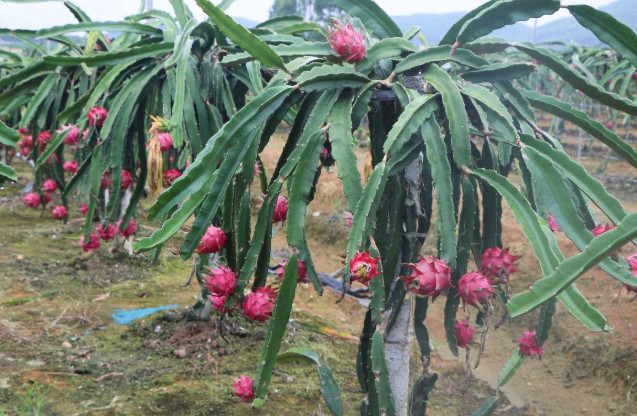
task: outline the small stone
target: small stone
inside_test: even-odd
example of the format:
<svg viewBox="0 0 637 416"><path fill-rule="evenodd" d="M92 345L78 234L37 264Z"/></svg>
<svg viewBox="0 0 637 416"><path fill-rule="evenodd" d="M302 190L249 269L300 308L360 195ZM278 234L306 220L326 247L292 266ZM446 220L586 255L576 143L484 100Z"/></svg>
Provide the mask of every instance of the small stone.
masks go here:
<svg viewBox="0 0 637 416"><path fill-rule="evenodd" d="M67 341L65 341L62 343L62 347L66 349L70 349L72 348L72 344Z"/></svg>
<svg viewBox="0 0 637 416"><path fill-rule="evenodd" d="M184 358L188 355L186 350L182 348L181 348L173 351L173 355L174 355L178 358Z"/></svg>

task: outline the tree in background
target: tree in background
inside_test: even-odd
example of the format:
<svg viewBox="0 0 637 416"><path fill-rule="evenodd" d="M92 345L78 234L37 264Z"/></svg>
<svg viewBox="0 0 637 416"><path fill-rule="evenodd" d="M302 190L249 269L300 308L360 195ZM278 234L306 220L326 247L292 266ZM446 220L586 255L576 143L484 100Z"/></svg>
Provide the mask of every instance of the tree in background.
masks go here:
<svg viewBox="0 0 637 416"><path fill-rule="evenodd" d="M324 22L330 17L337 16L340 14L340 10L329 0L276 0L270 10L270 18L287 15L300 15L306 19Z"/></svg>

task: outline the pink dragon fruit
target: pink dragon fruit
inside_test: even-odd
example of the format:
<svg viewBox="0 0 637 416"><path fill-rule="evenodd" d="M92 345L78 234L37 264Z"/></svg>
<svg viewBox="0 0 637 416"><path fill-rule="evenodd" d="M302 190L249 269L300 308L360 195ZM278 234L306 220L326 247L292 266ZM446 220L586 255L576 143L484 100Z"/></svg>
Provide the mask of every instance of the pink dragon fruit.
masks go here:
<svg viewBox="0 0 637 416"><path fill-rule="evenodd" d="M164 172L163 179L164 186L168 187L172 185L175 180L179 178L182 174L179 170L175 169L169 169Z"/></svg>
<svg viewBox="0 0 637 416"><path fill-rule="evenodd" d="M53 208L52 207L51 213L54 218L60 220L64 220L68 215L68 211L66 207L62 205L60 205Z"/></svg>
<svg viewBox="0 0 637 416"><path fill-rule="evenodd" d="M173 142L172 137L170 133L164 132L159 132L158 134L158 138L160 146L160 151L162 152L166 152L172 148L173 146Z"/></svg>
<svg viewBox="0 0 637 416"><path fill-rule="evenodd" d="M100 189L104 190L109 188L112 184L113 182L109 175L109 172L108 172L100 178Z"/></svg>
<svg viewBox="0 0 637 416"><path fill-rule="evenodd" d="M108 241L114 238L117 231L116 227L113 223L108 223L105 227L104 224L99 224L99 225L97 229L97 234L102 240L107 241Z"/></svg>
<svg viewBox="0 0 637 416"><path fill-rule="evenodd" d="M591 230L591 233L596 237L602 234L615 228L615 226L614 225L600 224Z"/></svg>
<svg viewBox="0 0 637 416"><path fill-rule="evenodd" d="M378 263L379 259L370 256L369 251L356 253L350 262L350 273L352 280L361 282L366 285L377 275L381 272L378 271Z"/></svg>
<svg viewBox="0 0 637 416"><path fill-rule="evenodd" d="M202 238L200 243L197 248L197 253L217 253L225 247L226 243L227 237L224 231L220 228L211 225L206 231Z"/></svg>
<svg viewBox="0 0 637 416"><path fill-rule="evenodd" d="M123 231L121 228L121 224L122 220L121 219L117 222L116 226L117 232L126 239L130 238L137 230L134 220L130 220L127 226Z"/></svg>
<svg viewBox="0 0 637 416"><path fill-rule="evenodd" d="M68 130L69 132L64 139L64 143L67 145L73 145L79 143L79 130L77 126L75 125L63 125L60 130L57 131L58 134L63 133L67 131Z"/></svg>
<svg viewBox="0 0 637 416"><path fill-rule="evenodd" d="M90 109L87 115L89 121L89 125L94 126L103 126L104 122L108 116L108 111L104 108L96 106Z"/></svg>
<svg viewBox="0 0 637 416"><path fill-rule="evenodd" d="M220 266L217 268L212 270L207 280L208 288L214 295L221 296L226 296L234 293L236 285L236 275L229 267Z"/></svg>
<svg viewBox="0 0 637 416"><path fill-rule="evenodd" d="M328 30L327 39L330 45L337 57L350 63L356 63L362 60L366 54L366 49L362 32L357 32L349 21L345 24L338 19L332 18L332 24Z"/></svg>
<svg viewBox="0 0 637 416"><path fill-rule="evenodd" d="M552 232L557 232L562 230L555 220L553 216L550 213L547 215L548 219L548 223L549 227Z"/></svg>
<svg viewBox="0 0 637 416"><path fill-rule="evenodd" d="M37 208L41 203L41 199L39 194L35 192L31 192L29 193L28 193L23 197L23 201L26 206L30 208Z"/></svg>
<svg viewBox="0 0 637 416"><path fill-rule="evenodd" d="M510 254L507 249L503 249L498 247L486 248L483 253L479 256L480 262L480 273L481 273L493 282L494 281L501 278L503 274L507 276L518 271L518 269L514 266L514 262L518 260L518 257Z"/></svg>
<svg viewBox="0 0 637 416"><path fill-rule="evenodd" d="M481 304L485 302L490 295L494 293L494 290L491 286L487 277L478 272L471 272L463 275L458 282L457 287L459 295L465 304L468 304L481 309Z"/></svg>
<svg viewBox="0 0 637 416"><path fill-rule="evenodd" d="M346 226L349 228L352 228L353 224L353 214L350 212L346 212L343 214L343 218L346 222Z"/></svg>
<svg viewBox="0 0 637 416"><path fill-rule="evenodd" d="M516 340L519 345L520 354L524 356L529 356L531 357L536 356L541 359L543 353L544 343L541 347L537 345L536 335L536 331L524 331L522 336Z"/></svg>
<svg viewBox="0 0 637 416"><path fill-rule="evenodd" d="M261 167L259 162L256 162L254 166L254 174L253 172L254 177L259 177L260 173L260 167Z"/></svg>
<svg viewBox="0 0 637 416"><path fill-rule="evenodd" d="M125 189L129 188L133 181L133 179L132 175L129 171L125 170L121 170L121 182L120 187L121 189Z"/></svg>
<svg viewBox="0 0 637 416"><path fill-rule="evenodd" d="M84 240L84 236L81 236L80 241L80 245L81 245L84 252L86 252L96 250L100 248L100 243L98 235L94 233L91 233L90 236L89 242L85 243Z"/></svg>
<svg viewBox="0 0 637 416"><path fill-rule="evenodd" d="M52 200L52 196L51 193L47 192L45 192L43 193L44 197L44 204L48 204Z"/></svg>
<svg viewBox="0 0 637 416"><path fill-rule="evenodd" d="M78 168L78 162L76 161L68 161L63 163L63 170L68 173L73 174L75 174L77 172Z"/></svg>
<svg viewBox="0 0 637 416"><path fill-rule="evenodd" d="M38 134L38 140L40 152L42 152L46 147L50 141L52 137L51 133L47 131L44 131Z"/></svg>
<svg viewBox="0 0 637 416"><path fill-rule="evenodd" d="M282 196L278 196L276 204L274 210L273 219L273 223L277 223L286 220L287 216L288 206L288 200Z"/></svg>
<svg viewBox="0 0 637 416"><path fill-rule="evenodd" d="M298 282L302 282L307 276L307 271L305 266L303 262L299 259L298 260ZM278 277L280 281L282 281L284 276L285 268L287 264L287 259L280 264L276 267Z"/></svg>
<svg viewBox="0 0 637 416"><path fill-rule="evenodd" d="M81 203L79 207L79 211L85 215L88 213L89 208L87 204L85 203Z"/></svg>
<svg viewBox="0 0 637 416"><path fill-rule="evenodd" d="M261 322L265 322L271 317L274 307L276 299L276 293L271 287L260 287L245 297L242 306L244 315L254 321Z"/></svg>
<svg viewBox="0 0 637 416"><path fill-rule="evenodd" d="M633 254L633 255L625 259L628 261L628 262L631 268L631 273L632 275L637 277L637 254ZM632 286L628 284L625 283L624 286L628 293L633 292L637 294L637 286Z"/></svg>
<svg viewBox="0 0 637 416"><path fill-rule="evenodd" d="M242 401L247 402L254 398L253 383L253 379L250 377L242 374L240 377L234 380L233 385L235 395L239 397Z"/></svg>
<svg viewBox="0 0 637 416"><path fill-rule="evenodd" d="M413 270L410 276L401 277L400 279L404 280L408 292L427 297L431 296L433 300L445 290L452 286L451 279L451 269L446 261L438 259L432 256L426 257L421 256L419 262L406 265Z"/></svg>
<svg viewBox="0 0 637 416"><path fill-rule="evenodd" d="M25 157L29 155L30 151L33 146L33 140L32 136L28 135L27 136L23 136L18 142L18 146L20 150L20 153Z"/></svg>
<svg viewBox="0 0 637 416"><path fill-rule="evenodd" d="M219 312L220 314L224 314L231 313L236 309L237 305L233 306L230 310L227 306L227 302L228 296L226 295L220 296L212 294L209 298L211 302L212 308Z"/></svg>
<svg viewBox="0 0 637 416"><path fill-rule="evenodd" d="M457 346L461 348L465 348L469 345L474 341L475 328L469 324L468 320L463 321L459 321L455 320L455 332L456 342Z"/></svg>
<svg viewBox="0 0 637 416"><path fill-rule="evenodd" d="M57 185L55 181L51 179L44 181L41 188L43 192L53 192L57 190Z"/></svg>
<svg viewBox="0 0 637 416"><path fill-rule="evenodd" d="M608 121L605 125L606 128L610 130L613 129L614 125L612 121Z"/></svg>

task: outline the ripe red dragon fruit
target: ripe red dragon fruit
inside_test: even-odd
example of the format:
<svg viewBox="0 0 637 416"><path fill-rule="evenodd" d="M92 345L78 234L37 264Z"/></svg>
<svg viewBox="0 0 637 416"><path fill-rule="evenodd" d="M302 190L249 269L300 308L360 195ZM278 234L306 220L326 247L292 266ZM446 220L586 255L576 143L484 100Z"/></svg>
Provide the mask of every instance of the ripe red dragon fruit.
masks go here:
<svg viewBox="0 0 637 416"><path fill-rule="evenodd" d="M107 241L108 241L114 238L117 231L116 227L113 223L108 223L105 227L104 224L100 224L97 228L97 234L102 240Z"/></svg>
<svg viewBox="0 0 637 416"><path fill-rule="evenodd" d="M218 296L213 294L208 297L211 302L212 308L219 312L220 314L224 314L231 313L236 309L237 305L234 306L230 309L228 309L227 304L228 295Z"/></svg>
<svg viewBox="0 0 637 416"><path fill-rule="evenodd" d="M427 297L431 296L433 300L445 290L452 286L451 279L451 269L446 261L438 259L432 256L426 257L421 256L419 262L406 265L413 270L410 276L401 277L400 279L404 280L408 292Z"/></svg>
<svg viewBox="0 0 637 416"><path fill-rule="evenodd" d="M41 203L41 199L39 194L35 192L31 192L29 193L28 193L23 197L23 201L26 206L30 208L37 208Z"/></svg>
<svg viewBox="0 0 637 416"><path fill-rule="evenodd" d="M129 222L127 226L123 231L121 228L121 224L122 220L121 219L117 222L116 227L118 233L126 239L130 238L137 230L136 224L135 224L134 220L129 220Z"/></svg>
<svg viewBox="0 0 637 416"><path fill-rule="evenodd" d="M494 293L494 291L487 277L478 272L471 272L463 275L459 280L457 284L457 288L459 295L465 304L468 304L481 309L481 304L485 302L490 295Z"/></svg>
<svg viewBox="0 0 637 416"><path fill-rule="evenodd" d="M132 175L129 171L125 170L121 170L121 182L120 187L121 189L125 189L129 188L133 181L133 179Z"/></svg>
<svg viewBox="0 0 637 416"><path fill-rule="evenodd" d="M47 165L56 164L59 162L59 159L57 155L55 154L53 154L47 158L46 163Z"/></svg>
<svg viewBox="0 0 637 416"><path fill-rule="evenodd" d="M632 79L635 80L637 80L637 72L634 72L632 75Z"/></svg>
<svg viewBox="0 0 637 416"><path fill-rule="evenodd" d="M217 268L212 270L207 280L208 288L214 295L221 296L226 296L234 293L236 285L236 275L229 267L220 266Z"/></svg>
<svg viewBox="0 0 637 416"><path fill-rule="evenodd" d="M456 342L457 346L461 348L465 348L469 345L474 342L475 328L470 325L468 319L464 321L455 321L455 332Z"/></svg>
<svg viewBox="0 0 637 416"><path fill-rule="evenodd" d="M109 188L112 184L113 181L107 173L100 178L100 189L104 190Z"/></svg>
<svg viewBox="0 0 637 416"><path fill-rule="evenodd" d="M57 185L55 181L51 179L47 180L42 184L41 190L45 192L53 192L57 190Z"/></svg>
<svg viewBox="0 0 637 416"><path fill-rule="evenodd" d="M84 252L86 252L96 250L100 248L100 243L98 235L94 233L91 233L90 236L89 242L85 243L84 240L84 236L81 236L80 241L80 245L81 245Z"/></svg>
<svg viewBox="0 0 637 416"><path fill-rule="evenodd" d="M242 306L244 315L254 321L261 322L265 322L271 317L274 307L276 299L276 293L271 287L260 287L245 297Z"/></svg>
<svg viewBox="0 0 637 416"><path fill-rule="evenodd" d="M182 174L179 170L175 169L169 169L164 172L163 179L164 186L168 187L172 185L175 180L179 178Z"/></svg>
<svg viewBox="0 0 637 416"><path fill-rule="evenodd" d="M44 204L48 204L52 200L52 196L51 193L47 192L45 192L43 193L44 197Z"/></svg>
<svg viewBox="0 0 637 416"><path fill-rule="evenodd" d="M159 132L158 134L158 138L161 152L166 152L172 148L173 146L173 142L172 137L170 133L164 132Z"/></svg>
<svg viewBox="0 0 637 416"><path fill-rule="evenodd" d="M516 340L519 345L520 354L524 356L529 356L531 357L536 356L541 359L543 352L544 344L540 346L537 345L536 335L536 331L524 331L522 336Z"/></svg>
<svg viewBox="0 0 637 416"><path fill-rule="evenodd" d="M357 32L349 21L345 24L338 19L332 18L332 24L328 30L327 39L330 45L337 57L350 63L356 63L362 60L366 54L366 49L363 37L362 32Z"/></svg>
<svg viewBox="0 0 637 416"><path fill-rule="evenodd" d="M610 130L611 129L613 129L614 125L612 121L608 121L605 125L606 128Z"/></svg>
<svg viewBox="0 0 637 416"><path fill-rule="evenodd" d="M298 282L302 282L307 276L307 271L305 266L303 262L299 259L298 260ZM285 268L287 264L287 260L286 260L277 266L277 274L280 281L282 281L284 276Z"/></svg>
<svg viewBox="0 0 637 416"><path fill-rule="evenodd" d="M548 223L549 227L552 232L557 232L562 230L555 220L553 216L549 213L547 217L548 217Z"/></svg>
<svg viewBox="0 0 637 416"><path fill-rule="evenodd" d="M510 254L507 249L503 249L498 247L486 248L483 253L479 256L480 262L480 273L492 280L496 280L500 278L504 275L507 276L518 271L513 262L518 261L518 257Z"/></svg>
<svg viewBox="0 0 637 416"><path fill-rule="evenodd" d="M60 206L55 206L51 211L52 216L56 219L61 220L65 219L68 215L68 211L66 207L62 205L58 205Z"/></svg>
<svg viewBox="0 0 637 416"><path fill-rule="evenodd" d="M596 237L602 234L615 228L615 226L614 225L600 224L591 230L591 233Z"/></svg>
<svg viewBox="0 0 637 416"><path fill-rule="evenodd" d="M89 209L88 205L85 203L81 203L79 207L79 211L85 215L88 213L88 209Z"/></svg>
<svg viewBox="0 0 637 416"><path fill-rule="evenodd" d="M18 133L22 136L25 136L29 134L29 131L27 127L21 127L17 129Z"/></svg>
<svg viewBox="0 0 637 416"><path fill-rule="evenodd" d="M224 248L226 244L227 237L224 231L220 228L211 225L207 230L202 238L200 243L197 248L197 253L214 253L218 252Z"/></svg>
<svg viewBox="0 0 637 416"><path fill-rule="evenodd" d="M90 109L87 116L89 120L89 125L94 126L102 126L108 115L108 111L104 108L96 106Z"/></svg>
<svg viewBox="0 0 637 416"><path fill-rule="evenodd" d="M50 141L52 137L51 133L47 131L40 132L37 139L39 144L39 148L41 152L44 150Z"/></svg>
<svg viewBox="0 0 637 416"><path fill-rule="evenodd" d="M378 271L378 263L379 259L370 256L369 251L357 252L350 262L350 273L352 280L358 281L366 285L377 275L381 272Z"/></svg>
<svg viewBox="0 0 637 416"><path fill-rule="evenodd" d="M233 387L235 395L239 397L242 401L247 402L254 398L253 383L253 379L250 377L242 374L240 377L235 379L233 383Z"/></svg>
<svg viewBox="0 0 637 416"><path fill-rule="evenodd" d="M57 131L57 133L63 133L67 131L68 129L69 133L65 136L64 143L67 145L73 145L79 143L79 130L77 126L78 125L63 125L60 130Z"/></svg>
<svg viewBox="0 0 637 416"><path fill-rule="evenodd" d="M288 206L288 199L282 196L278 196L276 204L274 210L273 219L273 223L277 223L286 220L287 216Z"/></svg>
<svg viewBox="0 0 637 416"><path fill-rule="evenodd" d="M78 162L76 161L68 161L63 163L63 170L68 173L73 174L75 174L77 172L78 168Z"/></svg>
<svg viewBox="0 0 637 416"><path fill-rule="evenodd" d="M631 273L632 275L637 277L637 254L633 254L633 255L625 259L628 261L628 262L631 268ZM628 293L633 292L637 294L637 286L632 286L628 284L624 284L624 286L628 292Z"/></svg>

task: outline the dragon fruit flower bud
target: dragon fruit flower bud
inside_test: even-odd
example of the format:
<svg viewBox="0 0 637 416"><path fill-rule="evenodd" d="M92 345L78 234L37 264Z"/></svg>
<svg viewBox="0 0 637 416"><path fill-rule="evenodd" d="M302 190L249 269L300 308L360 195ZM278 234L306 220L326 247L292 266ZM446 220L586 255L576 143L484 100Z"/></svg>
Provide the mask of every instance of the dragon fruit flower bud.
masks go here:
<svg viewBox="0 0 637 416"><path fill-rule="evenodd" d="M53 192L57 190L57 185L55 181L51 179L47 180L43 183L41 188L43 192Z"/></svg>
<svg viewBox="0 0 637 416"><path fill-rule="evenodd" d="M93 232L90 236L89 242L85 243L84 240L84 236L81 236L80 241L80 245L81 245L84 252L86 252L96 250L100 248L100 244L98 235L94 233Z"/></svg>
<svg viewBox="0 0 637 416"><path fill-rule="evenodd" d="M299 259L298 260L298 281L299 283L303 281L307 276L307 271L305 266L303 262ZM287 259L280 264L276 267L278 277L280 281L282 281L284 276L285 270L285 268L287 264Z"/></svg>
<svg viewBox="0 0 637 416"><path fill-rule="evenodd" d="M173 142L172 137L170 133L164 132L160 132L158 133L158 137L160 148L161 153L169 151L173 146Z"/></svg>
<svg viewBox="0 0 637 416"><path fill-rule="evenodd" d="M457 346L461 348L465 348L469 345L474 341L475 328L469 324L468 320L463 321L459 321L455 320L455 332L456 342Z"/></svg>
<svg viewBox="0 0 637 416"><path fill-rule="evenodd" d="M480 272L488 278L494 280L498 279L504 275L509 276L509 275L518 271L513 262L518 261L518 257L510 254L507 249L503 249L498 247L486 248L483 253L479 256L480 262Z"/></svg>
<svg viewBox="0 0 637 416"><path fill-rule="evenodd" d="M562 230L555 220L553 216L554 215L548 214L548 223L549 227L552 232L557 232Z"/></svg>
<svg viewBox="0 0 637 416"><path fill-rule="evenodd" d="M68 173L73 174L75 174L77 172L78 168L78 162L76 161L68 161L63 163L63 170Z"/></svg>
<svg viewBox="0 0 637 416"><path fill-rule="evenodd" d="M469 304L478 308L483 304L494 291L487 277L478 272L471 272L463 275L459 280L457 284L457 288L459 295L465 304Z"/></svg>
<svg viewBox="0 0 637 416"><path fill-rule="evenodd" d="M356 63L362 60L366 54L366 49L363 37L362 32L357 32L349 21L345 24L337 19L332 19L332 24L328 30L327 39L330 45L337 57L350 63Z"/></svg>
<svg viewBox="0 0 637 416"><path fill-rule="evenodd" d="M123 230L121 228L121 224L122 220L120 219L116 224L116 228L118 233L126 239L130 238L137 230L135 222L131 219L128 224L126 228Z"/></svg>
<svg viewBox="0 0 637 416"><path fill-rule="evenodd" d="M214 253L218 252L224 248L226 244L227 237L224 231L220 228L211 225L206 231L202 238L200 243L197 248L197 253Z"/></svg>
<svg viewBox="0 0 637 416"><path fill-rule="evenodd" d="M54 218L60 220L64 220L68 215L68 211L66 207L62 205L60 205L53 208L52 207L51 213Z"/></svg>
<svg viewBox="0 0 637 416"><path fill-rule="evenodd" d="M276 204L274 210L273 219L273 223L277 223L286 220L287 216L288 206L288 200L282 196L278 196Z"/></svg>
<svg viewBox="0 0 637 416"><path fill-rule="evenodd" d="M273 289L268 287L260 287L245 297L242 306L244 315L254 321L261 322L265 322L271 317L274 307L276 299L276 295Z"/></svg>
<svg viewBox="0 0 637 416"><path fill-rule="evenodd" d="M407 266L413 270L410 276L401 277L405 282L408 292L427 297L431 296L433 300L445 290L452 286L451 279L451 270L446 261L431 257L420 257L420 261Z"/></svg>
<svg viewBox="0 0 637 416"><path fill-rule="evenodd" d="M524 331L522 336L516 340L519 345L520 354L524 356L529 356L531 357L536 356L541 359L543 352L544 344L540 346L537 345L536 335L536 331Z"/></svg>
<svg viewBox="0 0 637 416"><path fill-rule="evenodd" d="M370 256L369 251L357 252L350 262L350 273L352 280L358 281L366 285L377 275L381 273L378 270L378 263L379 259Z"/></svg>
<svg viewBox="0 0 637 416"><path fill-rule="evenodd" d="M163 179L164 186L168 187L172 185L175 180L179 178L182 174L178 169L169 169L164 172Z"/></svg>
<svg viewBox="0 0 637 416"><path fill-rule="evenodd" d="M239 397L242 401L247 402L254 398L253 384L253 380L250 376L242 375L238 378L233 381L233 387L235 395Z"/></svg>
<svg viewBox="0 0 637 416"><path fill-rule="evenodd" d="M221 266L211 271L207 281L209 290L215 295L220 296L226 296L234 293L236 285L236 274L228 267Z"/></svg>
<svg viewBox="0 0 637 416"><path fill-rule="evenodd" d="M41 203L41 199L39 194L35 192L31 192L29 193L28 193L23 197L23 201L26 206L30 208L37 208Z"/></svg>
<svg viewBox="0 0 637 416"><path fill-rule="evenodd" d="M97 229L97 234L102 240L107 241L108 241L114 238L117 231L116 227L113 223L108 223L105 227L104 224L99 224L99 225Z"/></svg>
<svg viewBox="0 0 637 416"><path fill-rule="evenodd" d="M75 125L63 125L60 130L57 131L58 134L65 133L63 132L69 131L65 137L63 142L67 145L73 145L79 143L79 128Z"/></svg>
<svg viewBox="0 0 637 416"><path fill-rule="evenodd" d="M90 109L87 116L89 120L89 125L94 126L102 126L108 115L108 111L104 108L96 106Z"/></svg>
<svg viewBox="0 0 637 416"><path fill-rule="evenodd" d="M602 234L615 228L615 226L614 225L600 224L591 230L591 233L596 237Z"/></svg>

